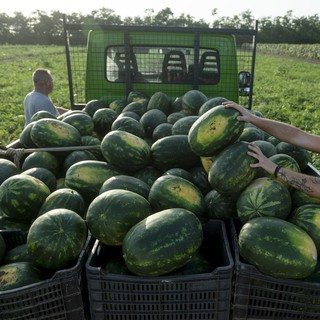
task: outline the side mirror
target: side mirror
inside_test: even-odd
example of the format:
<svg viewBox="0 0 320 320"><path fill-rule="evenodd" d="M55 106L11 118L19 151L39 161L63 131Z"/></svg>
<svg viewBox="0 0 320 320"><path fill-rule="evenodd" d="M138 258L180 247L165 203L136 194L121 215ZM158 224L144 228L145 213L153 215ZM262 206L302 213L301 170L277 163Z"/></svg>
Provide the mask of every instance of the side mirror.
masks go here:
<svg viewBox="0 0 320 320"><path fill-rule="evenodd" d="M251 76L250 72L244 71L240 71L238 75L239 87L239 93L242 95L249 95L250 92Z"/></svg>

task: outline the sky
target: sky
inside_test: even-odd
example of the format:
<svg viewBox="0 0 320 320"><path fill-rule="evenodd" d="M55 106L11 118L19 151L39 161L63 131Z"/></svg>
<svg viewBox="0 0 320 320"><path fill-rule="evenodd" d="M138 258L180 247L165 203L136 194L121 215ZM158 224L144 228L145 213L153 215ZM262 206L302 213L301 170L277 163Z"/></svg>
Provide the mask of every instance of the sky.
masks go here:
<svg viewBox="0 0 320 320"><path fill-rule="evenodd" d="M129 0L101 0L77 1L77 2L61 0L1 0L0 13L5 13L12 16L16 12L20 12L26 16L30 15L37 10L43 11L49 13L55 10L68 14L74 12L84 14L88 14L95 10L103 8L111 9L122 18L139 16L144 17L146 9L153 9L155 13L169 7L176 17L183 13L191 15L195 19L202 19L208 22L212 21L212 10L217 8L217 15L214 17L224 16L231 17L245 11L250 10L254 19L259 19L263 17L270 17L285 16L288 11L292 10L294 17L309 16L316 14L320 15L320 0L306 0L302 1L282 0L272 0L264 1L264 4L258 0L248 0L244 1L234 0L224 0L216 2L205 0L199 0L193 1L183 0L141 0L135 1Z"/></svg>

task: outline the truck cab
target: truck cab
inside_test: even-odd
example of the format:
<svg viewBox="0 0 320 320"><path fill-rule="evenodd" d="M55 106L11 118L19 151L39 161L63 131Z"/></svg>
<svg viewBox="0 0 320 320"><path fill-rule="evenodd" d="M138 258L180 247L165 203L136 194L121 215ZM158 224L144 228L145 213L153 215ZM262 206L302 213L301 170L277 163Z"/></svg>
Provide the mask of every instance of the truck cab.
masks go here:
<svg viewBox="0 0 320 320"><path fill-rule="evenodd" d="M109 103L118 99L125 99L131 91L137 91L149 96L158 91L164 92L173 100L181 96L189 90L199 90L208 97L223 97L246 105L250 108L252 103L257 24L252 30L197 28L129 26L112 26L100 25L86 26L69 24L64 20L65 35L70 95L71 104L73 108L81 107L91 100L102 100Z"/></svg>

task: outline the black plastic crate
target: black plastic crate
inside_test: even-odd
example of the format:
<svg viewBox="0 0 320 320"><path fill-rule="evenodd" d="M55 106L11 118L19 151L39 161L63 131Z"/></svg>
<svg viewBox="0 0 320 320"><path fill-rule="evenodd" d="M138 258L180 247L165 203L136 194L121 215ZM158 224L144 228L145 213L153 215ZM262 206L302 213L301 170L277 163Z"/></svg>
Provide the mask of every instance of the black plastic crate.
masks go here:
<svg viewBox="0 0 320 320"><path fill-rule="evenodd" d="M239 320L246 319L283 320L287 319L320 320L320 283L309 282L300 280L286 279L276 278L262 273L254 266L245 262L241 257L239 253L238 240L238 235L242 225L239 219L233 219L230 223L232 240L231 245L235 263L235 273L233 294L232 319Z"/></svg>
<svg viewBox="0 0 320 320"><path fill-rule="evenodd" d="M204 240L202 250L210 259L214 269L211 273L177 276L166 276L150 278L131 275L109 274L100 266L104 263L110 249L97 240L86 265L89 295L91 319L96 320L106 319L111 320L156 320L178 320L195 319L200 320L211 319L228 320L230 309L233 266L233 261L224 223L219 220L210 220L204 227Z"/></svg>
<svg viewBox="0 0 320 320"><path fill-rule="evenodd" d="M85 263L90 253L94 243L93 237L89 235L83 250L80 254L75 266L68 269L58 271L49 279L19 288L5 291L0 291L0 319L3 320L28 320L84 320L89 318L89 308L88 295L86 283ZM25 235L16 231L1 231L7 244L11 247L25 242Z"/></svg>

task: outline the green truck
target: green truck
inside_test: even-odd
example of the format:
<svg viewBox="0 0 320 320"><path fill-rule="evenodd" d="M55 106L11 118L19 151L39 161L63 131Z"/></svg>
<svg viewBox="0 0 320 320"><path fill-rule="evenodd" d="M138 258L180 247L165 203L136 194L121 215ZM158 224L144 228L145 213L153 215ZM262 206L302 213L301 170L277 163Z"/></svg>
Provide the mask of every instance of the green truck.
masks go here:
<svg viewBox="0 0 320 320"><path fill-rule="evenodd" d="M71 24L64 19L64 31L71 106L76 109L81 108L91 100L102 100L108 102L118 99L125 99L131 91L141 92L150 97L154 92L162 91L174 100L190 90L199 90L208 97L223 97L240 103L250 108L252 104L254 71L258 22L250 29L221 29L177 27L119 26Z"/></svg>

